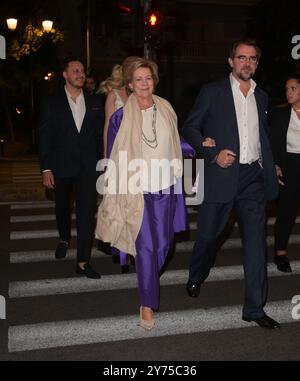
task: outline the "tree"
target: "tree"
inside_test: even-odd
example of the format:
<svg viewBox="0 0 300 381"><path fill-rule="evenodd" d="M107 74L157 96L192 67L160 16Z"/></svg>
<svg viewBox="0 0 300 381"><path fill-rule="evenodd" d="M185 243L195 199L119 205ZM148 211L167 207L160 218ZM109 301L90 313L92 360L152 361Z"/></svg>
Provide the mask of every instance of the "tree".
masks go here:
<svg viewBox="0 0 300 381"><path fill-rule="evenodd" d="M55 8L55 0L51 9L49 1L32 0L25 2L14 0L4 0L1 9L0 16L3 21L8 17L14 16L19 19L18 26L15 32L10 32L6 29L0 30L1 33L5 35L7 42L7 59L1 62L0 84L1 90L0 99L1 105L1 109L5 110L5 116L6 124L10 131L10 136L13 141L14 137L13 123L16 106L22 110L24 115L23 120L32 126L33 120L31 101L29 94L31 90L34 92L37 83L43 79L46 73L57 70L58 66L58 58L56 44L63 41L63 33L54 24L54 28L50 33L44 34L42 28L38 27L39 23L46 18L54 19L51 10ZM33 26L30 30L25 30L30 20Z"/></svg>

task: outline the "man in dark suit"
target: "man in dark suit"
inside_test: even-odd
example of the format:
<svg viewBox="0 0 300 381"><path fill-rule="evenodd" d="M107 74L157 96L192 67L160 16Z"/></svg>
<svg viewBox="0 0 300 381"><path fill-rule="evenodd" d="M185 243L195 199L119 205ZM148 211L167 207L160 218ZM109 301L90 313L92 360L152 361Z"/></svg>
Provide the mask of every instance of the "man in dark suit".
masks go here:
<svg viewBox="0 0 300 381"><path fill-rule="evenodd" d="M198 297L200 290L200 286L208 276L215 259L215 243L226 223L234 206L238 216L243 240L245 283L245 298L242 317L244 321L252 321L266 328L279 328L279 324L264 313L263 309L267 296L267 272L265 226L265 208L266 200L275 198L278 190L275 168L266 132L267 126L267 95L257 87L255 82L251 79L256 70L260 56L260 50L253 40L239 40L233 45L228 62L232 69L231 74L225 79L208 84L201 89L194 106L184 125L183 130L186 139L204 159L204 201L199 207L197 237L191 258L187 291L191 297ZM209 137L215 140L215 146L208 148L202 145L204 139Z"/></svg>
<svg viewBox="0 0 300 381"><path fill-rule="evenodd" d="M67 58L64 63L62 68L65 85L60 92L47 98L42 107L39 123L39 147L41 168L43 179L43 183L47 188L54 189L56 219L60 239L55 254L55 258L62 258L66 256L71 236L71 210L73 193L75 193L77 233L77 260L76 273L97 279L101 277L89 264L94 235L96 203L96 183L97 177L96 166L97 162L102 156L103 139L102 135L103 123L103 105L100 97L87 94L82 90L85 79L85 71L82 62L75 58Z"/></svg>

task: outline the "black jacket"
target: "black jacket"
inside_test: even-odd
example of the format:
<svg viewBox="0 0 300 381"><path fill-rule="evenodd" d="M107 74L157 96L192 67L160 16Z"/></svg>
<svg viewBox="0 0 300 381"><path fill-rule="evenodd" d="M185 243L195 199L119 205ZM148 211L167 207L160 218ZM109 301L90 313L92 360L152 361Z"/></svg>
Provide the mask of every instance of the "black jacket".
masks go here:
<svg viewBox="0 0 300 381"><path fill-rule="evenodd" d="M275 163L280 166L283 171L286 165L286 159L287 153L286 149L287 143L287 132L290 120L291 114L291 105L287 105L283 107L282 106L274 108L271 114L270 119L270 141Z"/></svg>
<svg viewBox="0 0 300 381"><path fill-rule="evenodd" d="M238 188L239 170L239 155L240 151L238 127L232 90L229 76L225 79L213 82L203 86L197 98L193 108L183 126L183 133L185 138L188 142L196 151L200 155L204 158L205 165L204 170L204 200L210 202L219 202L223 203L232 200L235 196ZM264 171L265 183L265 192L267 200L276 198L278 191L278 184L275 171L275 167L267 134L267 111L268 101L267 94L256 85L254 92L257 106L259 122L259 131L261 147L261 160ZM229 149L236 153L237 159L233 165L225 170L214 162L214 158L222 149ZM215 139L216 143L216 147L208 148L202 146L203 140L208 137Z"/></svg>
<svg viewBox="0 0 300 381"><path fill-rule="evenodd" d="M96 95L90 95L84 93L86 112L81 128L80 133L78 132L64 88L60 92L47 98L43 104L40 115L39 122L39 150L41 171L48 169L52 170L55 176L60 178L76 176L82 169L90 175L96 175L96 165L98 161L103 155L103 137L104 111L102 98Z"/></svg>

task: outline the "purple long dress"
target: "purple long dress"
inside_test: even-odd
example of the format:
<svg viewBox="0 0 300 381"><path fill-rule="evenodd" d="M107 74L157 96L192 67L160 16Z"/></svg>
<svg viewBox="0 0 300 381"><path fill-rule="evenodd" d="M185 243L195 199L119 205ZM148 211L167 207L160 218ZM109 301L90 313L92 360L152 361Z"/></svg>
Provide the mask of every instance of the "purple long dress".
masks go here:
<svg viewBox="0 0 300 381"><path fill-rule="evenodd" d="M185 205L184 194L174 194L174 185L170 189L170 194L165 194L161 192L153 193L144 193L144 213L141 228L136 240L136 249L137 253L135 261L140 301L140 305L149 307L158 310L160 293L159 274L174 240L174 233L186 230L188 229L187 211ZM111 117L108 130L107 147L107 154L109 158L112 149L113 143L119 129L123 115L123 109L121 108L114 113ZM181 143L184 157L193 157L196 151L183 140ZM112 253L120 255L120 265L127 264L127 254L112 247Z"/></svg>

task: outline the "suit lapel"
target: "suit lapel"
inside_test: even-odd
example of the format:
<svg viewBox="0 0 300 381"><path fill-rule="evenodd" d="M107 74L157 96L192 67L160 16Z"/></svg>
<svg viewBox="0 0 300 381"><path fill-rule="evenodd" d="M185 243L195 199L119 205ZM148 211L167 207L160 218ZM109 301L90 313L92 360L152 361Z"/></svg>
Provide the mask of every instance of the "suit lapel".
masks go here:
<svg viewBox="0 0 300 381"><path fill-rule="evenodd" d="M224 84L225 95L224 97L225 109L228 114L228 118L230 122L234 125L237 136L238 138L238 130L237 115L236 113L234 99L231 84L229 77L227 79L226 77Z"/></svg>
<svg viewBox="0 0 300 381"><path fill-rule="evenodd" d="M87 127L88 125L88 122L91 110L91 97L87 94L84 92L83 92L85 103L85 109L86 109L84 117L80 131L81 134Z"/></svg>
<svg viewBox="0 0 300 381"><path fill-rule="evenodd" d="M264 105L263 99L261 95L257 89L256 89L254 93L256 101L258 114L259 123L259 127L260 131L264 128L263 127L264 124L263 119L264 114L267 119L267 112L266 105Z"/></svg>
<svg viewBox="0 0 300 381"><path fill-rule="evenodd" d="M74 127L77 133L78 133L77 127L73 116L65 90L63 89L61 93L61 97L59 103L61 108L62 114L63 115L65 115L65 119L68 125L72 126L73 129Z"/></svg>
<svg viewBox="0 0 300 381"><path fill-rule="evenodd" d="M282 123L281 123L283 127L283 135L286 141L286 137L288 128L290 122L291 114L291 106L290 106L283 108L282 117Z"/></svg>

